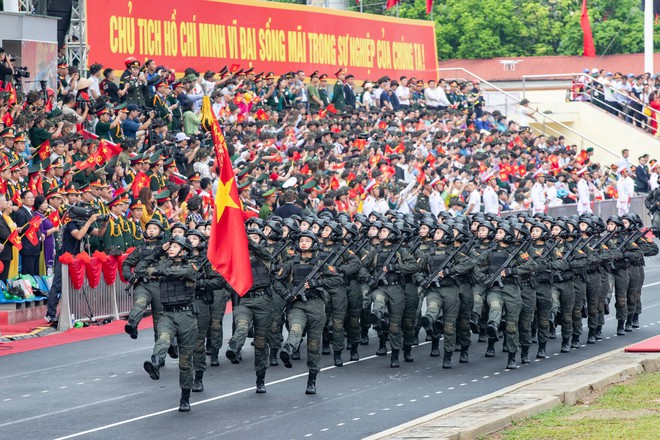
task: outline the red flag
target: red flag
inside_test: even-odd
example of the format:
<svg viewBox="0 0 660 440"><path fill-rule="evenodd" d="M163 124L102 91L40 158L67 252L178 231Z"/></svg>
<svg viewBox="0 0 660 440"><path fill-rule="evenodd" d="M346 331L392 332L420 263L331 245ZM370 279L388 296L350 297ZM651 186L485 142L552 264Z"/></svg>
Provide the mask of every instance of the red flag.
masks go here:
<svg viewBox="0 0 660 440"><path fill-rule="evenodd" d="M427 15L430 14L431 14L433 4L433 0L427 0L426 3L426 11Z"/></svg>
<svg viewBox="0 0 660 440"><path fill-rule="evenodd" d="M325 118L327 115L327 110L323 109L320 109L318 113L319 118Z"/></svg>
<svg viewBox="0 0 660 440"><path fill-rule="evenodd" d="M310 172L308 164L306 164L301 168L300 173L303 174L308 174Z"/></svg>
<svg viewBox="0 0 660 440"><path fill-rule="evenodd" d="M49 219L52 223L54 227L58 227L61 223L61 219L58 211L57 210L53 210L48 216Z"/></svg>
<svg viewBox="0 0 660 440"><path fill-rule="evenodd" d="M93 167L97 164L97 161L95 155L91 155L84 161L80 162L76 162L75 165L79 170L84 170L88 168Z"/></svg>
<svg viewBox="0 0 660 440"><path fill-rule="evenodd" d="M9 93L9 96L7 102L8 107L10 107L15 104L17 104L17 95L16 91L11 83L12 82L8 82L5 87L5 91Z"/></svg>
<svg viewBox="0 0 660 440"><path fill-rule="evenodd" d="M429 153L426 159L426 160L431 166L435 166L434 165L437 159L436 158L433 154Z"/></svg>
<svg viewBox="0 0 660 440"><path fill-rule="evenodd" d="M378 125L378 128L383 130L387 128L388 126L387 122L383 121L380 121Z"/></svg>
<svg viewBox="0 0 660 440"><path fill-rule="evenodd" d="M326 106L327 113L328 112L333 114L337 114L338 112L334 104L331 103Z"/></svg>
<svg viewBox="0 0 660 440"><path fill-rule="evenodd" d="M22 248L22 243L20 238L18 234L18 230L16 229L12 231L5 243L8 242L10 243L20 251Z"/></svg>
<svg viewBox="0 0 660 440"><path fill-rule="evenodd" d="M137 198L141 189L145 187L149 187L149 178L143 171L139 171L135 177L132 183L131 188L134 198Z"/></svg>
<svg viewBox="0 0 660 440"><path fill-rule="evenodd" d="M386 7L388 10L392 8L398 4L402 0L387 0Z"/></svg>
<svg viewBox="0 0 660 440"><path fill-rule="evenodd" d="M596 57L596 51L589 19L587 7L586 0L583 0L582 5L581 15L581 19L580 23L584 34L583 37L583 56L588 57Z"/></svg>
<svg viewBox="0 0 660 440"><path fill-rule="evenodd" d="M38 215L34 217L29 221L30 226L36 228L34 229L39 229L39 226L40 228L42 222L42 218Z"/></svg>
<svg viewBox="0 0 660 440"><path fill-rule="evenodd" d="M114 156L119 154L122 150L120 146L104 139L102 139L99 144L97 152L99 158L103 158L103 161L108 161Z"/></svg>
<svg viewBox="0 0 660 440"><path fill-rule="evenodd" d="M11 127L14 123L14 119L10 112L9 111L3 116L2 121L6 127Z"/></svg>
<svg viewBox="0 0 660 440"><path fill-rule="evenodd" d="M268 120L269 118L269 117L266 111L262 108L260 108L255 114L255 119L260 120Z"/></svg>
<svg viewBox="0 0 660 440"><path fill-rule="evenodd" d="M229 72L233 74L239 70L240 66L239 64L232 64L230 68L229 67Z"/></svg>
<svg viewBox="0 0 660 440"><path fill-rule="evenodd" d="M243 114L239 114L237 117L236 123L240 123L244 122L245 118L245 116Z"/></svg>
<svg viewBox="0 0 660 440"><path fill-rule="evenodd" d="M39 157L42 161L44 161L49 158L51 154L50 141L51 140L46 140L45 142L40 145L37 149Z"/></svg>
<svg viewBox="0 0 660 440"><path fill-rule="evenodd" d="M211 129L216 155L216 163L218 167L218 187L216 193L207 256L214 269L220 273L239 296L243 296L251 287L253 282L251 270L247 270L251 265L243 217L232 165L224 135L218 121L214 118L212 122Z"/></svg>
<svg viewBox="0 0 660 440"><path fill-rule="evenodd" d="M20 191L16 190L15 190L11 198L11 200L14 206L22 207L22 202L20 196Z"/></svg>
<svg viewBox="0 0 660 440"><path fill-rule="evenodd" d="M24 235L30 242L35 247L39 242L39 238L37 233L41 224L42 218L36 215L28 224L29 226Z"/></svg>
<svg viewBox="0 0 660 440"><path fill-rule="evenodd" d="M367 140L363 139L357 139L353 142L353 146L357 147L361 152L368 143Z"/></svg>
<svg viewBox="0 0 660 440"><path fill-rule="evenodd" d="M422 185L425 183L426 179L426 174L422 172L421 171L419 175L417 178L417 182L421 185Z"/></svg>
<svg viewBox="0 0 660 440"><path fill-rule="evenodd" d="M332 190L336 190L340 187L340 183L336 176L332 176L330 183L330 189Z"/></svg>

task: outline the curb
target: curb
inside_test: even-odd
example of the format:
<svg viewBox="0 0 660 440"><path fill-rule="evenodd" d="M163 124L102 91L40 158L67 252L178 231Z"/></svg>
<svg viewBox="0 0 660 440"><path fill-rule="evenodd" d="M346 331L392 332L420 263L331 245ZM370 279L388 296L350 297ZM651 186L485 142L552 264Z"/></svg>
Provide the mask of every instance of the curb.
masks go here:
<svg viewBox="0 0 660 440"><path fill-rule="evenodd" d="M470 440L505 428L514 421L534 415L562 404L573 405L589 394L643 373L660 371L660 353L628 353L620 348L543 375L524 381L489 394L430 414L365 438L367 440L415 438L415 439L454 440Z"/></svg>

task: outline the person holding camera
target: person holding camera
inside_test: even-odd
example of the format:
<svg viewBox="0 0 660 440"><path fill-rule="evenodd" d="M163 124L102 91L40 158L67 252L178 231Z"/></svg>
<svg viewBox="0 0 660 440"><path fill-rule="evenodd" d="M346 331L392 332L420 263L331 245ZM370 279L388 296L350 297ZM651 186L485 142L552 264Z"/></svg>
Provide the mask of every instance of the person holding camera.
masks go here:
<svg viewBox="0 0 660 440"><path fill-rule="evenodd" d="M101 213L93 213L90 209L80 206L72 206L67 214L71 219L64 228L55 258L54 275L51 288L48 293L47 313L45 317L45 321L52 322L57 321L56 315L59 302L61 296L62 282L62 267L59 258L63 254L68 253L75 255L79 254L83 249L83 241L87 235L98 237L103 236L107 227L107 223L105 223L99 228L92 227L101 216Z"/></svg>
<svg viewBox="0 0 660 440"><path fill-rule="evenodd" d="M143 71L140 70L140 62L136 60L129 63L126 69L130 71L130 75L123 75L120 84L120 89L125 88L127 83L128 85L127 91L125 95L125 102L128 104L134 104L141 108L146 106L146 97L148 93L147 79Z"/></svg>
<svg viewBox="0 0 660 440"><path fill-rule="evenodd" d="M137 139L139 132L148 129L156 115L156 112L152 110L148 112L143 123L141 123L139 119L140 113L140 109L134 104L130 104L125 108L128 112L126 119L122 122L124 137L132 139Z"/></svg>
<svg viewBox="0 0 660 440"><path fill-rule="evenodd" d="M9 56L1 46L0 48L0 81L2 81L2 86L6 88L5 84L9 83L14 72L12 60L10 54Z"/></svg>

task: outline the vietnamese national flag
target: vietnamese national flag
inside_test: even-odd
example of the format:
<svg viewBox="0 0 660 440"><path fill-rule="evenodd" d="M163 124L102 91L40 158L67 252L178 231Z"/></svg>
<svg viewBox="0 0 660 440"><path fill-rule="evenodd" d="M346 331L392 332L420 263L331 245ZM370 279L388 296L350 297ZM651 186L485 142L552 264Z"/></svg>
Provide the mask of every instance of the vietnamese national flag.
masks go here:
<svg viewBox="0 0 660 440"><path fill-rule="evenodd" d="M133 197L137 199L139 194L140 190L145 187L149 187L149 178L143 171L139 171L135 177L132 183L131 188L133 195Z"/></svg>
<svg viewBox="0 0 660 440"><path fill-rule="evenodd" d="M255 114L255 119L260 120L268 120L269 118L269 117L266 111L262 108L260 108Z"/></svg>
<svg viewBox="0 0 660 440"><path fill-rule="evenodd" d="M9 96L7 102L7 106L10 107L16 104L17 104L17 94L15 89L11 83L12 82L8 82L5 87L5 91L9 93Z"/></svg>
<svg viewBox="0 0 660 440"><path fill-rule="evenodd" d="M432 7L433 5L433 0L427 0L426 3L426 11L427 15L430 14L431 14Z"/></svg>
<svg viewBox="0 0 660 440"><path fill-rule="evenodd" d="M99 157L103 157L104 161L109 161L113 157L117 155L122 151L121 147L117 144L115 144L104 139L102 139L99 144L97 152L98 152Z"/></svg>
<svg viewBox="0 0 660 440"><path fill-rule="evenodd" d="M589 19L587 7L587 1L583 0L582 5L581 14L581 18L580 22L583 32L583 56L588 57L596 57L596 51Z"/></svg>
<svg viewBox="0 0 660 440"><path fill-rule="evenodd" d="M224 135L218 121L213 117L211 129L216 155L216 164L218 168L218 185L215 197L215 203L211 221L211 231L209 239L207 256L214 269L221 274L230 286L242 297L253 285L250 258L247 237L244 224L243 213L240 207L240 202L231 160Z"/></svg>
<svg viewBox="0 0 660 440"><path fill-rule="evenodd" d="M386 7L388 10L392 8L398 4L402 0L387 0Z"/></svg>
<svg viewBox="0 0 660 440"><path fill-rule="evenodd" d="M14 119L11 113L11 112L8 111L3 117L2 120L3 124L7 127L11 127L14 123Z"/></svg>
<svg viewBox="0 0 660 440"><path fill-rule="evenodd" d="M39 158L43 161L44 161L50 157L51 153L50 140L47 140L43 143L38 147L37 147Z"/></svg>
<svg viewBox="0 0 660 440"><path fill-rule="evenodd" d="M20 238L18 234L18 230L14 229L9 236L5 243L8 242L10 243L20 251L22 248L22 243Z"/></svg>
<svg viewBox="0 0 660 440"><path fill-rule="evenodd" d="M328 112L333 114L337 114L338 112L334 104L331 103L326 106L327 113Z"/></svg>
<svg viewBox="0 0 660 440"><path fill-rule="evenodd" d="M61 223L61 219L58 211L56 210L52 210L52 211L48 216L48 218L52 223L54 227L59 227Z"/></svg>

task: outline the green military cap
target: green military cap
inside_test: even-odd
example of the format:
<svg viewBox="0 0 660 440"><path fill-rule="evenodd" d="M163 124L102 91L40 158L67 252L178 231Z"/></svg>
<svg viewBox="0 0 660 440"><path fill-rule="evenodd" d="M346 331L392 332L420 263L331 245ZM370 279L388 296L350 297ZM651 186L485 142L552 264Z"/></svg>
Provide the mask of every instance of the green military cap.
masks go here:
<svg viewBox="0 0 660 440"><path fill-rule="evenodd" d="M239 158L240 154L241 153L236 153L230 157L231 161L234 162Z"/></svg>
<svg viewBox="0 0 660 440"><path fill-rule="evenodd" d="M191 73L184 77L183 80L189 82L194 82L197 80L197 76L196 75Z"/></svg>
<svg viewBox="0 0 660 440"><path fill-rule="evenodd" d="M34 174L38 173L42 171L42 167L41 164L34 164L28 168L28 174Z"/></svg>
<svg viewBox="0 0 660 440"><path fill-rule="evenodd" d="M65 163L63 167L63 172L66 173L70 171L72 167L71 163Z"/></svg>
<svg viewBox="0 0 660 440"><path fill-rule="evenodd" d="M170 157L163 162L163 166L166 167L173 163L174 162L174 158L172 157Z"/></svg>
<svg viewBox="0 0 660 440"><path fill-rule="evenodd" d="M48 115L49 118L55 118L61 115L62 115L62 113L61 109L57 108L53 109Z"/></svg>
<svg viewBox="0 0 660 440"><path fill-rule="evenodd" d="M244 189L245 188L250 186L251 182L250 180L246 180L246 181L237 185L237 189L240 190Z"/></svg>
<svg viewBox="0 0 660 440"><path fill-rule="evenodd" d="M143 159L143 155L139 153L132 155L129 158L130 162L132 163L136 163Z"/></svg>
<svg viewBox="0 0 660 440"><path fill-rule="evenodd" d="M112 109L117 110L121 110L127 107L127 106L126 102L124 102L119 104Z"/></svg>
<svg viewBox="0 0 660 440"><path fill-rule="evenodd" d="M237 174L238 177L242 177L249 173L249 171L250 171L248 167L244 167L246 168L241 169Z"/></svg>
<svg viewBox="0 0 660 440"><path fill-rule="evenodd" d="M272 195L277 191L275 190L277 189L273 188L267 191L262 194L263 197L268 197Z"/></svg>
<svg viewBox="0 0 660 440"><path fill-rule="evenodd" d="M262 182L268 178L268 174L266 173L261 173L255 180L255 182L259 183Z"/></svg>
<svg viewBox="0 0 660 440"><path fill-rule="evenodd" d="M594 148L592 147L590 147L586 149L586 152L593 152L594 150Z"/></svg>
<svg viewBox="0 0 660 440"><path fill-rule="evenodd" d="M170 197L171 195L171 193L169 189L164 189L154 195L154 198L158 201L166 199Z"/></svg>
<svg viewBox="0 0 660 440"><path fill-rule="evenodd" d="M160 160L162 159L161 153L159 149L158 151L153 154L149 157L149 163L152 165L156 164Z"/></svg>
<svg viewBox="0 0 660 440"><path fill-rule="evenodd" d="M317 183L315 180L311 180L300 187L304 190L308 190L311 189L317 185Z"/></svg>

